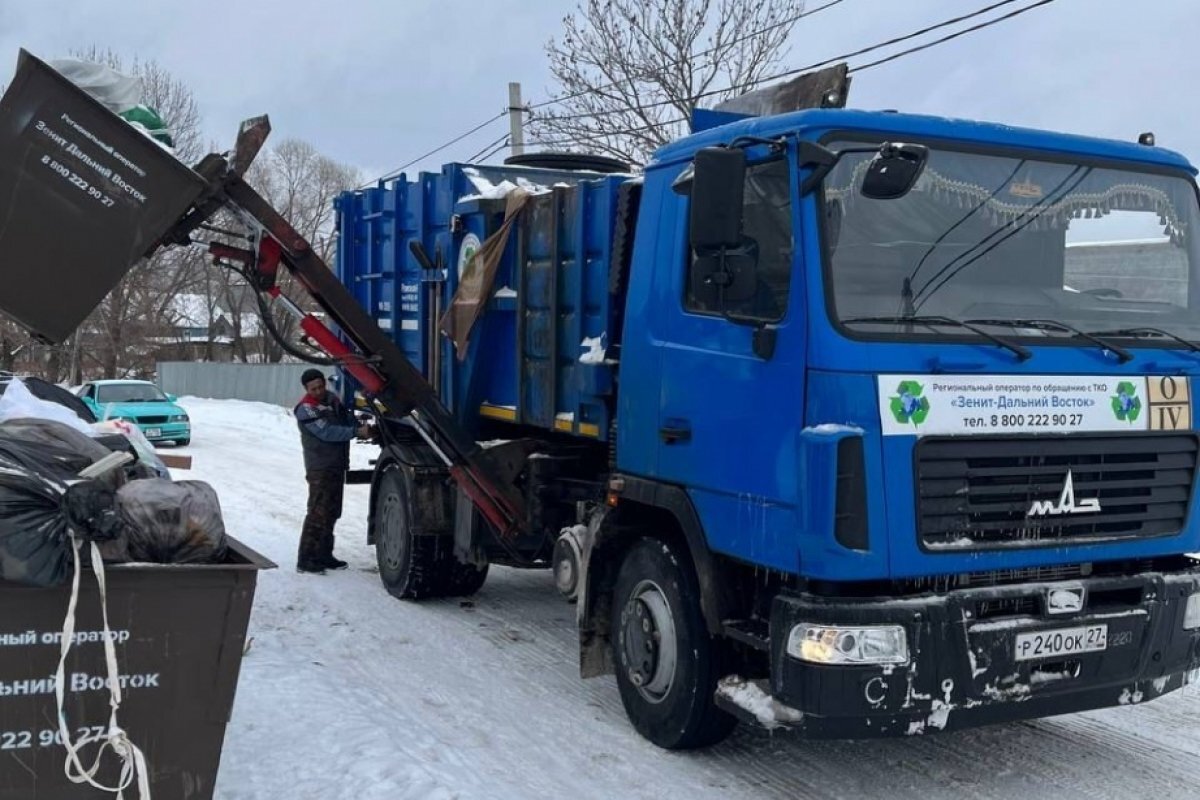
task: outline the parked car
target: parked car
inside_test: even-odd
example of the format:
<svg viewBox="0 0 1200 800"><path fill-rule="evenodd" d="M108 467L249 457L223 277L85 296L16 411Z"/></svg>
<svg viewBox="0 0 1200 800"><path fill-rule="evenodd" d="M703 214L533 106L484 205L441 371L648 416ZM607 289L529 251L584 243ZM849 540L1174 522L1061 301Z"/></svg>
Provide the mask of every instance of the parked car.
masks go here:
<svg viewBox="0 0 1200 800"><path fill-rule="evenodd" d="M177 398L164 392L152 382L135 380L100 380L82 384L77 393L99 419L123 419L137 425L145 437L152 442L172 441L180 445L188 445L191 440L191 430L189 416L176 402Z"/></svg>

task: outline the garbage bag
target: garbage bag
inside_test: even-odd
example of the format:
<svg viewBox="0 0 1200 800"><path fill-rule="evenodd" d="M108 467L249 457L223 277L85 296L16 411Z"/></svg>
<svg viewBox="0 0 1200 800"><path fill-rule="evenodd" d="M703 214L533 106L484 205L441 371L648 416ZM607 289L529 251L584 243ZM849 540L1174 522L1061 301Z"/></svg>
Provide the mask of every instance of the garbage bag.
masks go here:
<svg viewBox="0 0 1200 800"><path fill-rule="evenodd" d="M0 422L0 454L4 454L24 465L50 471L54 474L65 479L73 478L82 470L105 457L112 451L96 439L77 430L73 427L56 421L30 418L21 418ZM115 480L121 475L120 471L113 471L111 480Z"/></svg>
<svg viewBox="0 0 1200 800"><path fill-rule="evenodd" d="M142 86L138 78L125 75L106 65L77 59L57 59L47 62L54 69L114 112L118 114L140 103L142 96Z"/></svg>
<svg viewBox="0 0 1200 800"><path fill-rule="evenodd" d="M26 467L4 456L0 456L0 579L38 586L54 586L66 581L71 569L68 523L61 509L61 497L66 488L65 484Z"/></svg>
<svg viewBox="0 0 1200 800"><path fill-rule="evenodd" d="M157 455L153 446L136 425L120 420L110 420L99 421L90 427L93 436L103 436L117 434L124 435L132 446L140 462L154 470L155 476L168 480L170 479L170 472Z"/></svg>
<svg viewBox="0 0 1200 800"><path fill-rule="evenodd" d="M115 489L125 481L123 470L113 470L94 480L80 480L77 473L108 455L110 450L99 442L63 423L37 419L18 419L0 423L0 579L42 586L58 585L70 575L71 565L69 530L73 529L82 539L101 542L102 557L108 561L128 560L121 538L123 522L117 511Z"/></svg>
<svg viewBox="0 0 1200 800"><path fill-rule="evenodd" d="M138 78L125 75L106 65L75 59L60 59L48 62L50 66L148 136L169 148L173 148L173 141L167 126L156 110L142 103L143 91L141 82Z"/></svg>
<svg viewBox="0 0 1200 800"><path fill-rule="evenodd" d="M65 388L33 376L27 376L20 379L28 390L37 398L55 403L71 410L86 423L93 423L97 420L94 414L81 398L73 394ZM4 393L11 381L0 381L0 396Z"/></svg>
<svg viewBox="0 0 1200 800"><path fill-rule="evenodd" d="M42 471L0 454L0 580L45 587L58 585L66 581L72 570L70 535L72 529L83 540L106 541L120 536L123 523L116 510L116 498L112 488L95 481L80 481L72 483L51 471Z"/></svg>
<svg viewBox="0 0 1200 800"><path fill-rule="evenodd" d="M117 509L116 494L113 488L98 480L84 480L68 486L62 497L62 511L67 521L75 531L91 541L104 542L118 540L124 532L124 523Z"/></svg>
<svg viewBox="0 0 1200 800"><path fill-rule="evenodd" d="M224 561L227 543L219 501L215 491L209 484L199 481L171 481L158 478L130 481L117 491L117 506L126 529L129 559L139 562L164 563L211 563Z"/></svg>
<svg viewBox="0 0 1200 800"><path fill-rule="evenodd" d="M91 434L90 426L70 409L60 404L36 397L20 378L13 378L7 384L0 398L0 422L16 419L35 419L52 420L69 426L85 434Z"/></svg>
<svg viewBox="0 0 1200 800"><path fill-rule="evenodd" d="M156 110L143 104L139 104L119 114L133 126L168 149L173 148L173 139L165 121L159 115Z"/></svg>

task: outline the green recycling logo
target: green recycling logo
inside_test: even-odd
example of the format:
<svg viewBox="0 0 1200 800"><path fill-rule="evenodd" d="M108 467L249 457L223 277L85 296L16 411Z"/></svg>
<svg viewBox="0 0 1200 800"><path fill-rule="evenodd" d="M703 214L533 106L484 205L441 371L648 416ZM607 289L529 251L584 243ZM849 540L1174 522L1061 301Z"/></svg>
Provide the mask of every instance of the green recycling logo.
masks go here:
<svg viewBox="0 0 1200 800"><path fill-rule="evenodd" d="M890 409L897 422L904 424L912 423L914 427L921 425L927 417L930 409L929 400L923 396L923 387L920 383L913 381L902 381L897 388L897 395L890 398Z"/></svg>
<svg viewBox="0 0 1200 800"><path fill-rule="evenodd" d="M1116 419L1132 424L1137 421L1142 409L1142 404L1136 393L1136 387L1132 382L1124 381L1117 385L1116 390L1117 394L1111 397L1111 405Z"/></svg>

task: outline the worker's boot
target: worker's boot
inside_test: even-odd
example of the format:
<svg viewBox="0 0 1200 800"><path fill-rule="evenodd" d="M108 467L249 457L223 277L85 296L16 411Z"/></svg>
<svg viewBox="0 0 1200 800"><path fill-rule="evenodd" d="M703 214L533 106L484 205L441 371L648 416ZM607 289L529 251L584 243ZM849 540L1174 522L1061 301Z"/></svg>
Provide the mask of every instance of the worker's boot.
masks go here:
<svg viewBox="0 0 1200 800"><path fill-rule="evenodd" d="M348 563L342 560L337 559L333 554L334 538L332 532L327 532L322 536L318 560L327 569L336 570L347 569Z"/></svg>
<svg viewBox="0 0 1200 800"><path fill-rule="evenodd" d="M319 528L319 521L314 519L311 512L303 527L298 550L297 565L297 571L301 573L318 574L323 574L327 568L323 555L321 534Z"/></svg>
<svg viewBox="0 0 1200 800"><path fill-rule="evenodd" d="M327 568L327 566L323 561L319 561L314 559L301 557L297 562L297 571L301 573L324 575Z"/></svg>
<svg viewBox="0 0 1200 800"><path fill-rule="evenodd" d="M338 559L330 554L321 562L327 569L336 570L346 569L348 566L348 562Z"/></svg>

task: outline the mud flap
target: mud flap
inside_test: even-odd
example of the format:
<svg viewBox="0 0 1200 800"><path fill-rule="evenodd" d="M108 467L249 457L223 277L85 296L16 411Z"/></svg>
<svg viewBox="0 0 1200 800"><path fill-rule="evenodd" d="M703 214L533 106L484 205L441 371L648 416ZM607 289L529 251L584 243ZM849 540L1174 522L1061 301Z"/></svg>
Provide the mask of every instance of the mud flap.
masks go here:
<svg viewBox="0 0 1200 800"><path fill-rule="evenodd" d="M206 182L171 154L43 62L22 49L14 79L0 102L0 273L4 281L0 309L41 339L57 344L69 336L138 260L147 255L206 188Z"/></svg>

